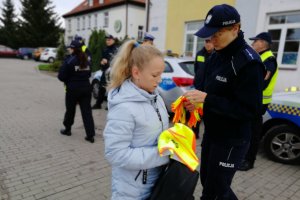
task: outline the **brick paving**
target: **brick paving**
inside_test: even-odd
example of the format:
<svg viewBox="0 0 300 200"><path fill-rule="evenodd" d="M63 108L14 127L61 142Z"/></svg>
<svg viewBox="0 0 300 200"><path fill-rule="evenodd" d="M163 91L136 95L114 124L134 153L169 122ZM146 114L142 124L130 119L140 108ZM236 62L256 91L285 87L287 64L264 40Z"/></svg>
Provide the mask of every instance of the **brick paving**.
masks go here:
<svg viewBox="0 0 300 200"><path fill-rule="evenodd" d="M64 104L64 86L53 76L39 72L36 68L38 62L13 59L6 59L0 58L0 186L0 200L103 200L110 199L110 178L111 168L104 158L102 131L105 125L106 111L102 109L93 111L96 129L96 142L92 145L84 140L85 134L79 109L78 107L71 137L63 136L59 134L65 109ZM260 199L273 200L300 200L300 167L280 164L268 160L262 152L260 152L254 169L247 172L237 172L233 182L233 189L240 199L256 200ZM195 192L196 199L200 198L201 187L199 183Z"/></svg>

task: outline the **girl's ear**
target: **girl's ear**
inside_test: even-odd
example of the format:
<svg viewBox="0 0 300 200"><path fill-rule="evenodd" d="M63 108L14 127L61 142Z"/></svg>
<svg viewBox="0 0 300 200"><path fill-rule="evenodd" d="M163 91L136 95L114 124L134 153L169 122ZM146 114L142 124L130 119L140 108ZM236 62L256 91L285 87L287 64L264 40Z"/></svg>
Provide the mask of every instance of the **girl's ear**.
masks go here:
<svg viewBox="0 0 300 200"><path fill-rule="evenodd" d="M131 70L132 75L133 79L134 79L138 80L139 78L139 71L138 67L134 65Z"/></svg>

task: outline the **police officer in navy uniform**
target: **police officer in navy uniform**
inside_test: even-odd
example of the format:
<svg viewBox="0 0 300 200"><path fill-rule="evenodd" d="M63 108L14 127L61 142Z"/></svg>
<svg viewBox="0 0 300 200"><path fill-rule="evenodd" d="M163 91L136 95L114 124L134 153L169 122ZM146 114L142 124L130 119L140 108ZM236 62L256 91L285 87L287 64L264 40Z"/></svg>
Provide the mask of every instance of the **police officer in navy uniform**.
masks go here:
<svg viewBox="0 0 300 200"><path fill-rule="evenodd" d="M263 87L264 67L258 54L248 45L244 39L243 33L240 29L240 15L234 7L226 4L214 6L208 13L206 17L204 26L195 35L204 38L210 38L214 46L215 50L208 59L203 91L197 90L188 91L184 95L188 100L186 107L191 112L197 103L204 103L203 117L205 128L202 144L200 175L203 188L201 199L206 200L222 199L223 200L238 200L230 186L236 171L248 149L251 135L251 130L252 120L260 114L262 105L262 93Z"/></svg>
<svg viewBox="0 0 300 200"><path fill-rule="evenodd" d="M205 39L204 42L204 46L201 50L197 52L195 60L194 69L195 74L194 79L194 85L195 89L203 91L204 87L205 71L206 71L205 64L205 60L206 62L214 49L214 47L210 39ZM196 136L196 138L199 138L199 129L200 123L198 122L195 127L192 128Z"/></svg>
<svg viewBox="0 0 300 200"><path fill-rule="evenodd" d="M102 108L102 104L104 100L106 91L107 79L108 70L110 66L112 60L115 54L117 53L118 49L117 45L116 44L116 40L113 35L109 34L108 34L105 36L106 40L106 47L103 51L102 56L102 58L100 62L102 72L103 72L101 77L100 80L100 85L98 95L98 97L95 104L93 105L92 109L100 109Z"/></svg>
<svg viewBox="0 0 300 200"><path fill-rule="evenodd" d="M89 79L91 74L90 65L88 61L87 55L82 51L82 44L77 40L73 40L69 47L71 52L71 56L67 57L60 68L58 75L59 80L65 83L66 91L65 103L66 105L66 110L63 123L65 128L60 131L60 133L67 136L71 136L71 128L73 124L76 110L76 104L78 103L80 107L85 130L86 134L85 140L94 143L95 130L94 129L94 122L92 114L91 105L91 85Z"/></svg>
<svg viewBox="0 0 300 200"><path fill-rule="evenodd" d="M261 115L259 115L257 119L254 120L252 130L252 134L250 146L248 151L239 169L242 171L246 171L253 168L258 150L262 134L262 130L263 120L262 116L264 115L272 99L272 96L277 78L278 72L278 67L277 63L276 58L273 54L270 48L272 44L272 40L271 35L267 32L263 32L255 36L248 39L253 40L252 46L255 51L258 52L266 68L267 73L264 79L263 102L263 106Z"/></svg>

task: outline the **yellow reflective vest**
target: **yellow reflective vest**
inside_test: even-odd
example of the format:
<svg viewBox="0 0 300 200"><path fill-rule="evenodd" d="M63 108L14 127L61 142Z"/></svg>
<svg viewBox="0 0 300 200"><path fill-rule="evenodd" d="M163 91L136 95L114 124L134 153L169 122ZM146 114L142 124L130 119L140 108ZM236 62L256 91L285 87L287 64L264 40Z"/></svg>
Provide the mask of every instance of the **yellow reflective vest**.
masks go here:
<svg viewBox="0 0 300 200"><path fill-rule="evenodd" d="M272 99L272 96L277 79L278 73L278 65L274 74L271 79L271 80L266 88L264 89L263 94L263 104L267 104L271 103ZM269 50L260 55L262 62L266 61L268 58L273 57L274 57L273 53Z"/></svg>
<svg viewBox="0 0 300 200"><path fill-rule="evenodd" d="M183 124L179 123L175 123L174 126L162 132L158 140L158 149L160 156L169 155L170 155L170 158L178 161L184 164L192 171L196 170L196 169L199 164L199 160L196 154L196 140L194 132L188 127Z"/></svg>

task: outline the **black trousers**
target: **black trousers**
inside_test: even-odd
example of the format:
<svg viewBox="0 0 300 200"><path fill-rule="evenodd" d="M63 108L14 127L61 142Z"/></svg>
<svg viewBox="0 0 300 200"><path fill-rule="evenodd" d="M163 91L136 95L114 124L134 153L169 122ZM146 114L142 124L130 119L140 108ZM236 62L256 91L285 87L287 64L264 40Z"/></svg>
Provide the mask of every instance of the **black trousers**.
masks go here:
<svg viewBox="0 0 300 200"><path fill-rule="evenodd" d="M253 165L256 159L256 156L258 152L259 147L262 136L263 115L264 115L267 109L269 104L265 104L263 105L262 114L258 118L253 121L252 128L252 132L250 144L249 149L245 157L245 160L249 161Z"/></svg>
<svg viewBox="0 0 300 200"><path fill-rule="evenodd" d="M97 106L101 106L104 100L105 100L106 88L101 84L100 83L98 94L98 96L96 100L96 104Z"/></svg>
<svg viewBox="0 0 300 200"><path fill-rule="evenodd" d="M66 108L66 112L64 118L63 124L67 130L71 130L71 128L74 122L74 119L76 111L76 107L77 103L79 104L81 112L85 130L88 137L92 137L95 136L94 122L92 114L91 105L91 87L84 87L80 88L72 89L67 89L65 101Z"/></svg>
<svg viewBox="0 0 300 200"><path fill-rule="evenodd" d="M218 142L207 137L206 132L203 137L202 146L201 156L200 177L201 183L203 187L202 195L201 200L236 200L238 199L232 190L230 186L233 178L237 169L245 155L245 154L248 149L249 145L249 141L243 140L223 140Z"/></svg>

